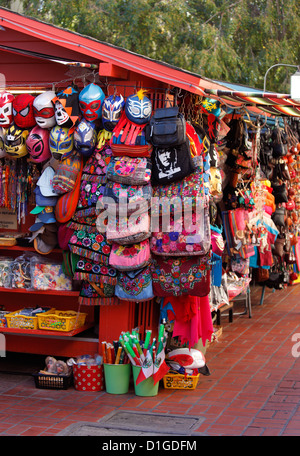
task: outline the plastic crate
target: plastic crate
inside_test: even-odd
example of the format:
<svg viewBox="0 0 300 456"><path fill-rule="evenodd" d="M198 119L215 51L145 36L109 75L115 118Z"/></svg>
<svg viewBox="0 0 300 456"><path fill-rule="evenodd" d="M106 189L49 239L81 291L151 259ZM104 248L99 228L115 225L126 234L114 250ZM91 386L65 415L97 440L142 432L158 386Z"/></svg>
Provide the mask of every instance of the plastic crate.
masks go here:
<svg viewBox="0 0 300 456"><path fill-rule="evenodd" d="M19 312L24 309L20 309L20 310L13 312L7 314L6 316L7 324L8 328L27 329L31 330L35 330L38 329L38 317L36 316L31 316L19 315ZM45 315L53 312L56 309L51 309L43 313L43 315Z"/></svg>
<svg viewBox="0 0 300 456"><path fill-rule="evenodd" d="M198 383L199 378L200 374L196 375L184 375L176 373L169 373L163 377L163 380L164 388L169 389L180 389L191 390L195 389Z"/></svg>
<svg viewBox="0 0 300 456"><path fill-rule="evenodd" d="M56 375L37 373L33 373L35 374L32 374L34 378L36 388L43 389L60 389L64 390L68 389L71 385L73 380L72 374L66 375Z"/></svg>
<svg viewBox="0 0 300 456"><path fill-rule="evenodd" d="M81 327L84 326L87 314L85 313L78 313L74 311L56 311L45 314L38 314L38 325L39 329L44 330L61 331L68 332Z"/></svg>

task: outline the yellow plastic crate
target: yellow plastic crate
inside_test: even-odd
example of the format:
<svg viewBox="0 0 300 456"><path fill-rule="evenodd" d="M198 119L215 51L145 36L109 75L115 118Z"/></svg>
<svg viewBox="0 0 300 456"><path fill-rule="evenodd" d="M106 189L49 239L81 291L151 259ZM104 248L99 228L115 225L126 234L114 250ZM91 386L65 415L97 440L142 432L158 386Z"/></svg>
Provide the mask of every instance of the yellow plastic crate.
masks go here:
<svg viewBox="0 0 300 456"><path fill-rule="evenodd" d="M200 374L191 376L189 375L186 376L181 374L176 373L172 374L173 373L169 373L163 377L163 380L164 388L169 389L180 389L191 390L195 389L198 383L199 378Z"/></svg>
<svg viewBox="0 0 300 456"><path fill-rule="evenodd" d="M40 330L46 330L61 331L68 332L78 328L84 326L87 314L85 313L78 313L74 311L57 311L46 314L48 315L42 314L38 315L38 326Z"/></svg>
<svg viewBox="0 0 300 456"><path fill-rule="evenodd" d="M18 315L18 314L22 309L9 313L5 316L7 323L7 328L26 329L34 330L38 329L38 317L36 316L30 316ZM43 316L52 312L56 310L53 308L43 313Z"/></svg>

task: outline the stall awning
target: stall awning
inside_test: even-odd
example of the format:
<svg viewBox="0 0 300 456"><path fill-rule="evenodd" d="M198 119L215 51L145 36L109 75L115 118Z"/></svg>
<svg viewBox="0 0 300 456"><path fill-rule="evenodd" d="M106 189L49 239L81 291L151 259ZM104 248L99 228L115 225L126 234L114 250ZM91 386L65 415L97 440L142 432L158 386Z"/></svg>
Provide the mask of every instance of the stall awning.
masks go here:
<svg viewBox="0 0 300 456"><path fill-rule="evenodd" d="M285 116L300 117L300 102L293 100L288 94L272 93L270 92L242 91L222 90L214 89L204 89L208 96L217 97L220 101L224 101L226 105L232 103L235 108L241 107L252 108L256 108L255 110L259 112L275 116Z"/></svg>

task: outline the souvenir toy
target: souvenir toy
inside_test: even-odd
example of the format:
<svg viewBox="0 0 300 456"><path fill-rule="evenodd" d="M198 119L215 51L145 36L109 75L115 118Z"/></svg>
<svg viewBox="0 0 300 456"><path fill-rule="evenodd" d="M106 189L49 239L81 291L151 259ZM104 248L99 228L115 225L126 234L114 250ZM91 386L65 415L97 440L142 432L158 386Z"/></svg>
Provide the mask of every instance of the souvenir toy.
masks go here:
<svg viewBox="0 0 300 456"><path fill-rule="evenodd" d="M69 129L60 127L61 126L57 125L51 129L49 139L49 143L50 151L54 159L59 161L70 156L72 153L74 144L73 133L70 136Z"/></svg>
<svg viewBox="0 0 300 456"><path fill-rule="evenodd" d="M38 126L42 128L51 128L55 126L56 122L55 116L54 107L52 100L55 96L55 92L51 91L46 91L35 98L33 102L33 106L35 119Z"/></svg>
<svg viewBox="0 0 300 456"><path fill-rule="evenodd" d="M180 348L171 351L167 354L166 358L173 369L177 371L182 367L185 368L186 373L192 374L194 370L204 367L206 363L203 353L199 350L191 348L192 349L186 348Z"/></svg>
<svg viewBox="0 0 300 456"><path fill-rule="evenodd" d="M8 129L5 138L5 150L8 155L12 158L20 158L24 156L28 153L26 145L26 140L28 136L29 132L28 130L24 130L20 128L13 123Z"/></svg>
<svg viewBox="0 0 300 456"><path fill-rule="evenodd" d="M38 126L35 126L30 132L26 140L27 150L31 157L33 161L37 163L46 161L47 159L51 158L51 153L49 147L49 131Z"/></svg>
<svg viewBox="0 0 300 456"><path fill-rule="evenodd" d="M135 123L139 125L147 123L150 119L152 111L152 105L150 99L145 96L145 90L141 89L136 93L128 97L125 103L125 113L127 117L130 121Z"/></svg>
<svg viewBox="0 0 300 456"><path fill-rule="evenodd" d="M24 129L32 127L36 125L34 114L33 107L34 96L27 94L20 94L15 97L13 101L13 109L14 123L19 127Z"/></svg>
<svg viewBox="0 0 300 456"><path fill-rule="evenodd" d="M52 100L54 104L54 108L56 123L60 126L66 128L73 128L76 124L79 118L80 113L78 97L78 91L73 87L71 86L63 91L58 93Z"/></svg>
<svg viewBox="0 0 300 456"><path fill-rule="evenodd" d="M12 105L14 98L14 96L10 93L6 91L2 91L1 93L0 91L0 126L6 128L10 126L13 121L13 116Z"/></svg>
<svg viewBox="0 0 300 456"><path fill-rule="evenodd" d="M112 131L120 119L122 111L124 107L125 103L124 99L121 94L120 96L112 95L104 99L102 107L102 122L104 129L108 131Z"/></svg>
<svg viewBox="0 0 300 456"><path fill-rule="evenodd" d="M84 156L89 157L93 152L96 146L97 135L94 123L90 122L85 119L82 119L77 126L74 132L74 145L77 150Z"/></svg>
<svg viewBox="0 0 300 456"><path fill-rule="evenodd" d="M82 90L79 95L79 106L82 113L85 119L89 121L95 121L101 117L101 111L102 105L105 95L101 88L97 84L91 83Z"/></svg>

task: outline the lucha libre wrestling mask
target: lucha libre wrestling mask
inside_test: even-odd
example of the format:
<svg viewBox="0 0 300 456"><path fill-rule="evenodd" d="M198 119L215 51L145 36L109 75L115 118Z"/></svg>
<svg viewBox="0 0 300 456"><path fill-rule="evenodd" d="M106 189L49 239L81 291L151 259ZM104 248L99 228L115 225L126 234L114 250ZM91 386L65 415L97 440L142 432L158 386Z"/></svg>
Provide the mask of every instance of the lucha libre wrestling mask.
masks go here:
<svg viewBox="0 0 300 456"><path fill-rule="evenodd" d="M51 100L54 104L55 117L57 125L66 128L73 128L77 122L80 114L78 99L78 91L71 86L59 93Z"/></svg>
<svg viewBox="0 0 300 456"><path fill-rule="evenodd" d="M34 127L36 123L34 115L33 106L34 97L29 94L21 94L17 95L13 101L13 109L14 123L19 127L24 129Z"/></svg>
<svg viewBox="0 0 300 456"><path fill-rule="evenodd" d="M95 84L91 83L82 90L79 95L79 106L82 113L85 119L89 121L95 121L101 117L101 111L102 105L105 95L101 88Z"/></svg>
<svg viewBox="0 0 300 456"><path fill-rule="evenodd" d="M0 91L0 127L8 128L12 123L13 121L13 113L12 104L14 99L13 95L6 91L2 91L1 93Z"/></svg>
<svg viewBox="0 0 300 456"><path fill-rule="evenodd" d="M30 131L19 128L14 122L7 130L5 138L5 150L8 156L12 158L20 158L24 156L28 153L26 145L26 140Z"/></svg>
<svg viewBox="0 0 300 456"><path fill-rule="evenodd" d="M149 122L151 116L152 110L152 105L150 99L145 96L145 91L142 89L135 94L128 97L125 103L125 113L128 119L132 122L139 125L145 124Z"/></svg>
<svg viewBox="0 0 300 456"><path fill-rule="evenodd" d="M82 155L87 157L91 155L95 149L97 137L95 126L93 123L89 122L85 119L82 119L77 126L74 132L74 146Z"/></svg>
<svg viewBox="0 0 300 456"><path fill-rule="evenodd" d="M205 98L202 103L203 108L204 108L207 113L210 113L217 117L219 117L221 113L221 105L219 101L211 98Z"/></svg>
<svg viewBox="0 0 300 456"><path fill-rule="evenodd" d="M38 126L35 126L30 132L26 140L27 150L31 157L34 162L37 163L43 162L52 157L49 148L49 131Z"/></svg>
<svg viewBox="0 0 300 456"><path fill-rule="evenodd" d="M50 151L54 159L60 161L68 157L72 154L73 150L74 143L73 134L69 134L69 129L61 127L57 125L51 129L49 139L49 143Z"/></svg>
<svg viewBox="0 0 300 456"><path fill-rule="evenodd" d="M55 96L55 92L51 91L46 91L35 98L33 102L33 106L35 119L38 126L42 128L51 128L55 126L56 122L55 116L54 107L52 100Z"/></svg>
<svg viewBox="0 0 300 456"><path fill-rule="evenodd" d="M104 99L102 107L102 123L105 130L112 132L114 128L120 119L123 108L125 103L124 99L122 95L118 96L112 95Z"/></svg>

